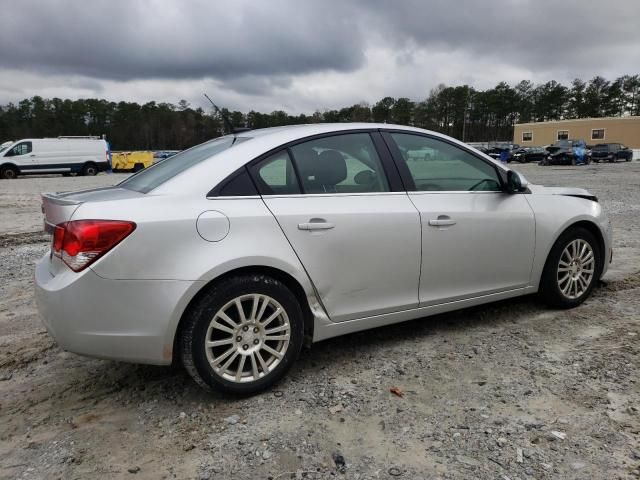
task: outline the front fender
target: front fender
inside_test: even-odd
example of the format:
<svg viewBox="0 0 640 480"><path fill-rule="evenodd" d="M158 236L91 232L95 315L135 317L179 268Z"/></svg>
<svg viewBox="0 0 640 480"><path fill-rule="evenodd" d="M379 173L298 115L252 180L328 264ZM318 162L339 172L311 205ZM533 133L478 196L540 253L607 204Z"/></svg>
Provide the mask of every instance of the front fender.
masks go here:
<svg viewBox="0 0 640 480"><path fill-rule="evenodd" d="M572 226L580 222L588 222L597 228L604 246L602 254L604 257L602 275L606 272L608 265L608 255L610 251L612 234L610 222L604 213L599 203L584 198L551 194L545 195L527 195L527 200L533 209L536 223L536 237L534 259L530 282L538 289L541 276L548 256L553 246L563 232Z"/></svg>

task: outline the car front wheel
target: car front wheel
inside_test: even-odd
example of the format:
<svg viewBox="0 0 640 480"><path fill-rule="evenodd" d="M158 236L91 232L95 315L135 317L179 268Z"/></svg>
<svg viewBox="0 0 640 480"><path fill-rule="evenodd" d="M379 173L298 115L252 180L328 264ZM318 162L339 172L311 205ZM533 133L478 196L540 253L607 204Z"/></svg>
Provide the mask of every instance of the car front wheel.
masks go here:
<svg viewBox="0 0 640 480"><path fill-rule="evenodd" d="M234 394L247 395L254 394L271 386L281 378L297 359L303 342L303 313L295 295L279 280L263 275L250 275L229 278L215 285L197 300L186 316L180 334L180 353L183 364L190 375L203 387Z"/></svg>
<svg viewBox="0 0 640 480"><path fill-rule="evenodd" d="M564 232L554 245L549 255L542 275L540 289L541 296L548 305L559 308L570 308L580 305L590 294L599 276L600 268L600 253L598 243L592 233L581 227Z"/></svg>

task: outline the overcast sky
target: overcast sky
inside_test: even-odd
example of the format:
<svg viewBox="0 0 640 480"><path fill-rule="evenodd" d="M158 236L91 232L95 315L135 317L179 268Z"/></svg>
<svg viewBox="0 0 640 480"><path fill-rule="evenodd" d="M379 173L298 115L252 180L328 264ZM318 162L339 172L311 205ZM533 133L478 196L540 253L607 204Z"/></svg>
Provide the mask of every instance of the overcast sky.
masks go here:
<svg viewBox="0 0 640 480"><path fill-rule="evenodd" d="M525 78L538 83L553 79L566 83L577 76L586 80L596 75L608 77L640 73L640 0L378 0L270 1L71 0L0 0L0 104L36 95L66 98L101 98L142 102L154 100L176 103L183 98L195 106L206 106L201 94L206 91L220 105L244 111L252 108L266 113L280 108L294 114L341 107L365 101L372 103L387 95L421 100L439 83L489 88L502 80L514 84Z"/></svg>

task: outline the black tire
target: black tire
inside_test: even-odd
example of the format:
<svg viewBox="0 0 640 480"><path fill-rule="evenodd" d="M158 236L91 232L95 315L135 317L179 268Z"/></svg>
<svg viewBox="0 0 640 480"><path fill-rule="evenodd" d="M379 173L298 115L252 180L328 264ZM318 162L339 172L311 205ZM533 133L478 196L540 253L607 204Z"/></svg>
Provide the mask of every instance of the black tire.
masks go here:
<svg viewBox="0 0 640 480"><path fill-rule="evenodd" d="M541 277L539 293L543 301L548 305L552 307L564 309L572 308L581 304L590 294L600 277L601 267L601 254L598 242L593 234L583 227L576 227L568 230L561 235L555 243L549 254ZM575 298L570 298L563 294L558 284L558 269L561 256L565 248L573 241L579 239L587 242L593 251L594 261L594 272L587 287L584 292Z"/></svg>
<svg viewBox="0 0 640 480"><path fill-rule="evenodd" d="M86 163L83 167L81 171L81 175L84 176L94 176L98 174L98 168L96 164L92 163Z"/></svg>
<svg viewBox="0 0 640 480"><path fill-rule="evenodd" d="M265 275L255 274L232 277L215 284L195 301L186 314L180 329L178 342L180 358L186 370L199 385L205 388L237 395L252 395L270 387L280 380L291 367L298 357L303 343L304 329L304 322L302 309L295 295L280 281ZM218 311L230 302L243 295L253 294L267 295L279 303L285 311L289 321L290 329L289 345L278 363L273 369L257 380L241 383L229 380L214 370L208 359L205 344L208 328ZM251 368L245 362L245 369Z"/></svg>
<svg viewBox="0 0 640 480"><path fill-rule="evenodd" d="M15 179L19 176L19 171L15 166L11 165L6 165L8 166L3 166L0 170L0 178L5 179Z"/></svg>
<svg viewBox="0 0 640 480"><path fill-rule="evenodd" d="M145 168L143 164L141 163L135 163L133 168L133 172L137 172L143 170Z"/></svg>

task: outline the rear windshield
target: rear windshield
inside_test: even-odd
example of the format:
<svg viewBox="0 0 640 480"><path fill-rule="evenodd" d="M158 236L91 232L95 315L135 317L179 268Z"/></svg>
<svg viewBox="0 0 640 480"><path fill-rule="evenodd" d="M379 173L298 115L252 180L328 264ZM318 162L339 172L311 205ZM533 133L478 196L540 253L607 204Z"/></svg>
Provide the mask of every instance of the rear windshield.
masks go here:
<svg viewBox="0 0 640 480"><path fill-rule="evenodd" d="M143 170L121 182L118 186L124 188L142 193L147 193L156 188L170 179L197 164L233 146L250 139L250 137L238 137L226 136L217 138L196 146L160 161L148 168Z"/></svg>

